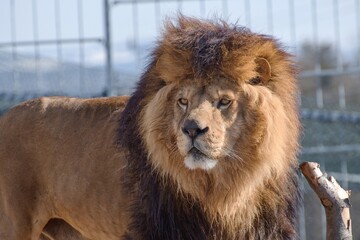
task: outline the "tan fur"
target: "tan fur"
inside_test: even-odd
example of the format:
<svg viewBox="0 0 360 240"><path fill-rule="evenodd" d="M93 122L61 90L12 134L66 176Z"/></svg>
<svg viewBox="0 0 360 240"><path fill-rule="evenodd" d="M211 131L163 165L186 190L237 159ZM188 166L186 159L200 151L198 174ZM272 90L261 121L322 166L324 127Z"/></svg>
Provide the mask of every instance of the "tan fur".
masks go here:
<svg viewBox="0 0 360 240"><path fill-rule="evenodd" d="M210 32L230 26L180 17L177 24L169 22L154 54L154 60L145 74L137 91L145 93L138 100L136 92L133 97L137 110L127 106L137 118L136 127L140 141L146 151L151 171L162 181L164 186L172 186L179 196L188 196L199 204L207 219L225 232L228 239L255 239L258 235L255 225L266 211L276 214L295 189L292 185L280 196L281 190L295 166L298 146L299 124L296 100L297 88L292 63L289 56L279 48L276 42L269 38L247 32L235 34L230 45L220 45L221 63L201 74L194 66L192 48L186 39L181 39L182 32L190 35L189 42L198 37L198 29ZM134 217L129 209L137 197L138 181L125 179L131 167L131 147L117 143L118 139L119 120L127 98L118 97L99 99L45 98L30 101L17 106L0 119L0 239L18 240L23 239L37 240L48 221L54 218L64 219L47 227L55 233L64 230L71 235L71 230L66 230L70 225L88 239L119 239L126 233L135 235L129 226ZM203 154L199 162L189 152L192 142L183 130L186 120L195 121L201 129L208 127L208 132L196 138L196 144ZM223 109L217 104L225 97L233 101L229 107ZM188 99L188 106L184 108L178 104L180 98ZM135 194L127 192L124 182L129 181ZM251 80L257 77L261 80L260 85L252 85ZM74 231L74 240L79 236ZM189 169L192 163L195 169Z"/></svg>
<svg viewBox="0 0 360 240"><path fill-rule="evenodd" d="M33 240L38 239L43 228L50 219L58 217L63 219L90 239L115 239L125 231L127 222L126 210L127 196L119 187L124 166L123 153L116 148L116 131L118 127L118 119L128 97L99 99L45 98L28 101L12 109L0 119L0 216L0 239L9 240Z"/></svg>

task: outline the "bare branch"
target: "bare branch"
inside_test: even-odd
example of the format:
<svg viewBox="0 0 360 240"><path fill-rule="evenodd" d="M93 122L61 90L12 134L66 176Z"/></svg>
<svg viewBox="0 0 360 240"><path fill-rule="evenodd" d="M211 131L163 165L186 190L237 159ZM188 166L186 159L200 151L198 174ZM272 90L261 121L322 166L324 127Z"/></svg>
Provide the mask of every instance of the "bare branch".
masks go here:
<svg viewBox="0 0 360 240"><path fill-rule="evenodd" d="M327 229L326 240L348 240L352 239L351 225L350 210L350 203L349 199L351 191L345 191L337 182L332 176L328 177L321 172L319 163L309 162L303 162L300 166L302 172L311 187L316 193L325 209L326 215Z"/></svg>

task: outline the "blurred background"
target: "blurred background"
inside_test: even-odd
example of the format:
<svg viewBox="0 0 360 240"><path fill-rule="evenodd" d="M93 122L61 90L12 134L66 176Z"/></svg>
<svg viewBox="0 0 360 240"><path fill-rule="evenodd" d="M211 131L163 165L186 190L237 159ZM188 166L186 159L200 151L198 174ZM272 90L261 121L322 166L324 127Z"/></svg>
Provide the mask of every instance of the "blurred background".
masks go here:
<svg viewBox="0 0 360 240"><path fill-rule="evenodd" d="M352 207L351 211L354 239L360 239L360 187L360 0L251 0L85 0L0 0L0 115L11 107L24 100L41 96L60 95L87 97L130 94L147 62L147 55L161 31L163 20L180 12L188 16L204 18L221 17L231 23L247 26L256 32L272 35L284 44L284 48L294 55L300 69L299 80L301 88L301 112L304 129L302 137L302 151L298 161L315 161L320 163L322 169L335 177L345 189L352 189ZM319 201L304 182L305 196L304 206L301 216L301 239L325 239L325 216Z"/></svg>

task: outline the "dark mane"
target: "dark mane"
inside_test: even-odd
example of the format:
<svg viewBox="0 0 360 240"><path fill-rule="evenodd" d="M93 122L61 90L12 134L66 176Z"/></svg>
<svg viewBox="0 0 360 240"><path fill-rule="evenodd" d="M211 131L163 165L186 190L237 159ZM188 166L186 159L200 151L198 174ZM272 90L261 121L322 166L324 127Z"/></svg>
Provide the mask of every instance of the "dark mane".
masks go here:
<svg viewBox="0 0 360 240"><path fill-rule="evenodd" d="M187 36L175 43L184 49L192 52L192 62L195 70L195 74L200 77L204 77L215 70L220 69L225 55L235 47L233 40L240 36L244 39L244 36L249 35L250 31L246 28L242 28L235 26L230 26L223 22L215 23L211 26L205 27L199 21L199 26L195 26L189 29L187 28L181 29L180 35ZM198 22L198 20L193 19L194 22ZM243 40L241 44L244 44Z"/></svg>

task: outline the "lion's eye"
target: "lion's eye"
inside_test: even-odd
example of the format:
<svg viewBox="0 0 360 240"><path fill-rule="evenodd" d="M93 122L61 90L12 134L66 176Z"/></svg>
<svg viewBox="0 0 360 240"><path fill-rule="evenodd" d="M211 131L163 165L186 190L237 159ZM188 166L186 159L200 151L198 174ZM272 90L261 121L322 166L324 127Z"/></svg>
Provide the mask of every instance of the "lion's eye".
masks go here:
<svg viewBox="0 0 360 240"><path fill-rule="evenodd" d="M226 109L227 108L231 105L232 101L226 98L222 98L219 102L218 104L218 108L222 109Z"/></svg>
<svg viewBox="0 0 360 240"><path fill-rule="evenodd" d="M188 100L185 98L181 98L178 100L178 104L181 108L186 109L188 104Z"/></svg>
<svg viewBox="0 0 360 240"><path fill-rule="evenodd" d="M255 77L249 80L249 84L254 85L259 85L261 82L261 78L259 77Z"/></svg>

